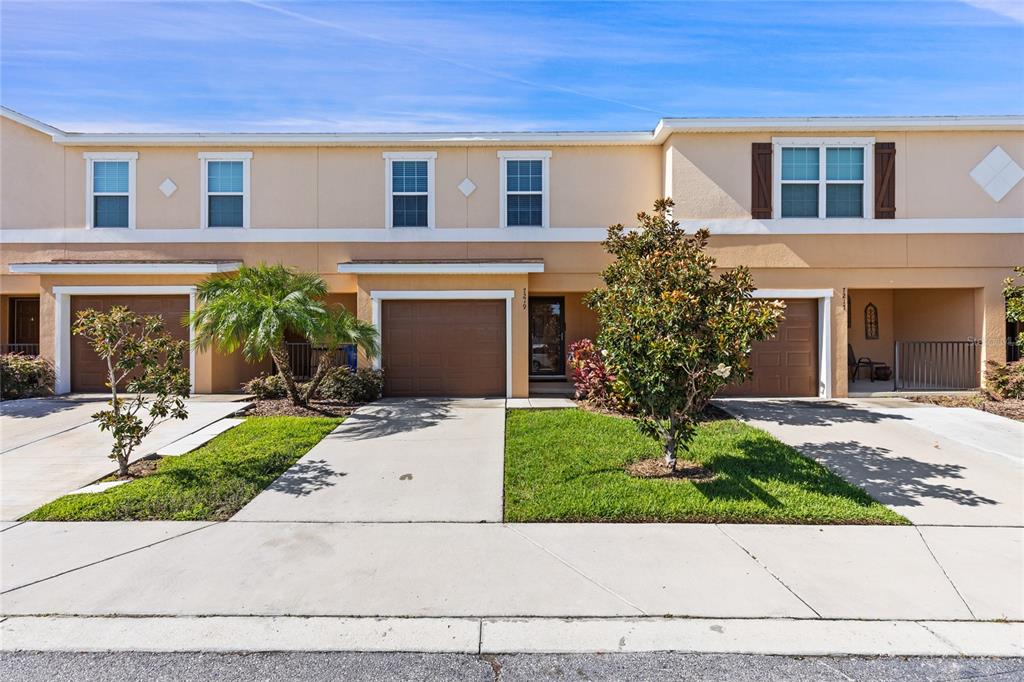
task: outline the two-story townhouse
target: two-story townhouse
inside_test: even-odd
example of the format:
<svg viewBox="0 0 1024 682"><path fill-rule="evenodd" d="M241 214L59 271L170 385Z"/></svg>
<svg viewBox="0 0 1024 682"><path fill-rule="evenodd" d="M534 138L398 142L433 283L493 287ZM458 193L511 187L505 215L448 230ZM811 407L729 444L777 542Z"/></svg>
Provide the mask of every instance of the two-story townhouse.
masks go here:
<svg viewBox="0 0 1024 682"><path fill-rule="evenodd" d="M334 299L379 327L388 395L528 395L565 379L565 350L575 340L596 335L596 317L581 302L608 260L600 245L609 223L629 224L660 195L675 199L675 216L688 230L707 225L720 267L750 266L762 296L786 300L787 317L775 339L753 348L754 379L735 391L745 395L830 397L894 387L892 380L873 382L863 367L853 381L849 353L889 365L907 388L977 387L985 360L1005 360L1007 331L1001 281L1024 254L1024 117L664 119L650 132L453 134L196 134L70 133L5 109L0 120L0 340L6 349L35 352L55 362L58 392L102 390L102 371L90 349L69 331L77 310L121 304L164 315L176 335L189 337L180 320L195 305L194 286L202 277L261 262L277 262L324 275ZM196 393L236 391L242 381L270 368L212 351L192 350L189 361Z"/></svg>

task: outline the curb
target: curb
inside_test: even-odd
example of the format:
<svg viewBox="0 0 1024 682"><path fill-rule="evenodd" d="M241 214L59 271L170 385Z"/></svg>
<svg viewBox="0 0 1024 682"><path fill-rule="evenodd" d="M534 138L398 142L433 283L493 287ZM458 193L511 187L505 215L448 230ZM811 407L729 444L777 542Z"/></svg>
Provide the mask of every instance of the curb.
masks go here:
<svg viewBox="0 0 1024 682"><path fill-rule="evenodd" d="M304 651L415 652L488 654L509 653L619 653L662 652L762 654L819 656L832 655L1024 656L1024 623L981 621L879 621L806 619L534 618L481 619L477 618L382 618L271 616L148 617L15 616L0 622L0 651L66 651L229 652Z"/></svg>

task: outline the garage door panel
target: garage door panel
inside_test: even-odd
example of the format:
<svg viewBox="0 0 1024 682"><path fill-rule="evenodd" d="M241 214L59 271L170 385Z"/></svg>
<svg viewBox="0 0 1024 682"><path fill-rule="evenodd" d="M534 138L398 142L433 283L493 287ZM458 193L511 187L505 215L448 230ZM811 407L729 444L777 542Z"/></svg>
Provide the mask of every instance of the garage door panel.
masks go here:
<svg viewBox="0 0 1024 682"><path fill-rule="evenodd" d="M742 384L727 387L719 394L727 396L794 397L818 395L817 299L788 299L786 303L785 316L776 335L771 339L753 345L750 359L753 376Z"/></svg>
<svg viewBox="0 0 1024 682"><path fill-rule="evenodd" d="M384 301L382 305L382 364L385 376L385 394L395 396L465 396L505 394L505 306L504 300L470 301L418 301Z"/></svg>
<svg viewBox="0 0 1024 682"><path fill-rule="evenodd" d="M186 295L136 296L82 296L76 295L71 297L71 319L73 324L79 312L91 309L105 312L116 306L123 306L140 315L158 315L163 318L166 331L176 340L188 342L189 338L187 319L190 298ZM71 390L77 392L105 392L109 390L105 385L108 378L105 361L98 357L86 339L79 335L71 335ZM189 359L187 352L182 361L184 366L188 366Z"/></svg>

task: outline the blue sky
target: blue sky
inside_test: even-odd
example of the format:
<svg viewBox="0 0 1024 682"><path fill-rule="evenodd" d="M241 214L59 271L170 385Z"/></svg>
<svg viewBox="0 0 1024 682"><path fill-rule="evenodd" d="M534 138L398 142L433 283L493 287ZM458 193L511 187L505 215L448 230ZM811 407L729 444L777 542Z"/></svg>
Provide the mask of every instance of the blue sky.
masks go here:
<svg viewBox="0 0 1024 682"><path fill-rule="evenodd" d="M726 2L594 3L570 2L392 3L290 2L274 0L203 2L71 2L4 0L0 3L0 98L4 105L71 131L292 131L637 130L653 128L660 116L899 115L1024 113L1024 0L972 0L965 2Z"/></svg>

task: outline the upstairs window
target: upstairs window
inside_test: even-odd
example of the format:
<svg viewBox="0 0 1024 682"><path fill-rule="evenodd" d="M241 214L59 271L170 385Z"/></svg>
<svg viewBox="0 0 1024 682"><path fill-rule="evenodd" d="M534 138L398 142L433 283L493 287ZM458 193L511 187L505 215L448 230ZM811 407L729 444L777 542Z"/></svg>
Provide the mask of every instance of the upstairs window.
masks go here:
<svg viewBox="0 0 1024 682"><path fill-rule="evenodd" d="M867 193L870 186L871 167L869 149L874 140L854 139L840 139L824 140L792 138L784 140L775 139L778 177L779 181L776 188L776 218L871 218L871 203Z"/></svg>
<svg viewBox="0 0 1024 682"><path fill-rule="evenodd" d="M501 227L545 227L549 226L548 205L548 175L550 152L542 151L507 151L498 153L501 166Z"/></svg>
<svg viewBox="0 0 1024 682"><path fill-rule="evenodd" d="M386 215L386 227L403 228L434 228L434 160L437 154L433 152L389 152L384 154L386 169L387 198Z"/></svg>
<svg viewBox="0 0 1024 682"><path fill-rule="evenodd" d="M135 228L135 166L137 152L126 153L86 153L87 173L87 225L91 228Z"/></svg>
<svg viewBox="0 0 1024 682"><path fill-rule="evenodd" d="M214 228L244 228L249 226L249 166L252 153L246 152L216 154L206 153L199 154L203 165L203 200L202 209L203 227Z"/></svg>

